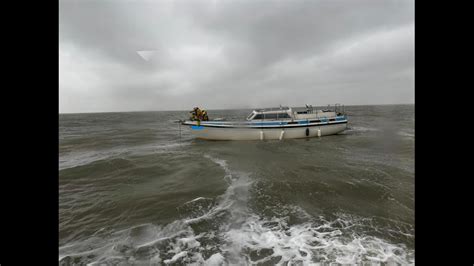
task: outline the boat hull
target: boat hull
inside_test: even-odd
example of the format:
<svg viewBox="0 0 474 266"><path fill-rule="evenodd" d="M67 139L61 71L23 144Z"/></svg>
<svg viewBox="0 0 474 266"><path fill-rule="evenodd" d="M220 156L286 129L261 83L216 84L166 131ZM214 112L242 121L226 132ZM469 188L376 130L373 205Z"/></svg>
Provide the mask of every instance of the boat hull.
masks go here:
<svg viewBox="0 0 474 266"><path fill-rule="evenodd" d="M347 128L347 122L339 123L319 125L313 125L293 127L256 128L233 128L211 127L205 126L191 127L191 131L194 136L199 139L214 140L272 140L289 139L306 138L331 135L340 133Z"/></svg>

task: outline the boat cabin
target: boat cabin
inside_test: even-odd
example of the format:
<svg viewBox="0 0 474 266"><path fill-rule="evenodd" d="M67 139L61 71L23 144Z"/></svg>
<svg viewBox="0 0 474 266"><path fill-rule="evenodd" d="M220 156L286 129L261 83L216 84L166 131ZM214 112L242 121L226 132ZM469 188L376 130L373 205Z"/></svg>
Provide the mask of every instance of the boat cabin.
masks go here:
<svg viewBox="0 0 474 266"><path fill-rule="evenodd" d="M329 119L341 115L341 113L337 111L337 104L334 110L326 109L314 109L312 106L308 105L304 108L297 108L293 109L289 107L282 107L259 109L254 109L251 113L247 118L248 121L255 120L297 120L320 119Z"/></svg>

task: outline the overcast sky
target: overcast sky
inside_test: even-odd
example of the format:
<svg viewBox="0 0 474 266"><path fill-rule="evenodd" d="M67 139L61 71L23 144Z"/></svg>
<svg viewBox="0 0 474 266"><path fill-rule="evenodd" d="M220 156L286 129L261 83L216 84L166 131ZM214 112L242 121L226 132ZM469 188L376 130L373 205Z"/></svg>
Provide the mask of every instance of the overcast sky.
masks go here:
<svg viewBox="0 0 474 266"><path fill-rule="evenodd" d="M340 103L348 105L414 103L414 1L364 0L270 0L161 0L157 1L113 0L60 0L59 29L59 105L61 113L157 110L186 110L198 105L208 109L268 107L282 105L301 106L305 104L322 105Z"/></svg>

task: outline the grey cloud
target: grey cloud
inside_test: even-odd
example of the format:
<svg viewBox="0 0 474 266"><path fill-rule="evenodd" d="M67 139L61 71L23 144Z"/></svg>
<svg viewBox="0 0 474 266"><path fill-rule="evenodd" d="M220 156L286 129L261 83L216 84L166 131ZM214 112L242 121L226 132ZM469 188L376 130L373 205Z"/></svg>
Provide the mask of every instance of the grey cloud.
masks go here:
<svg viewBox="0 0 474 266"><path fill-rule="evenodd" d="M60 8L60 112L184 109L200 104L210 108L228 108L268 106L278 104L301 105L310 100L315 104L338 102L349 104L402 103L413 102L414 56L414 1L296 1L266 0L246 1L242 0L224 1L207 0L187 1L98 1L94 0L76 1L61 0ZM151 60L147 61L137 55L136 50L156 50Z"/></svg>

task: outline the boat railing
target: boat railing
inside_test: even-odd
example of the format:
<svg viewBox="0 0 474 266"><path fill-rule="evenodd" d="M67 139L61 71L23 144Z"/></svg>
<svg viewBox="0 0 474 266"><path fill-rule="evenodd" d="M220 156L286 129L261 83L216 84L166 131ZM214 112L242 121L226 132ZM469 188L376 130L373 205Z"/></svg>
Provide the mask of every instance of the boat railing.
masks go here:
<svg viewBox="0 0 474 266"><path fill-rule="evenodd" d="M336 114L340 114L339 113L343 115L347 114L345 112L345 106L337 103L337 104L334 105L334 111ZM328 106L329 108L329 105Z"/></svg>
<svg viewBox="0 0 474 266"><path fill-rule="evenodd" d="M282 110L289 110L290 108L286 106L281 106L279 107L274 107L266 108L256 109L253 111L260 112L277 111Z"/></svg>

